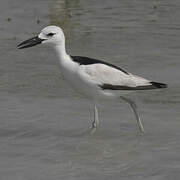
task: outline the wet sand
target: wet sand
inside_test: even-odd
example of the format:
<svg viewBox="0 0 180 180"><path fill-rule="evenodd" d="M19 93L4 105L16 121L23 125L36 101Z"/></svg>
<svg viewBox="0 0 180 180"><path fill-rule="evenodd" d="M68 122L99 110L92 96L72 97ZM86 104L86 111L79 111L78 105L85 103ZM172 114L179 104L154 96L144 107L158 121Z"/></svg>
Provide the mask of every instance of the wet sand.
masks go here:
<svg viewBox="0 0 180 180"><path fill-rule="evenodd" d="M33 1L17 0L0 1L1 20L0 50L1 55L0 66L0 179L11 180L30 179L65 180L95 180L99 179L144 180L175 180L180 178L180 160L179 156L180 146L179 142L180 134L179 110L180 104L180 87L179 83L180 55L179 47L180 41L179 29L180 31L179 10L180 4L179 0L168 1L124 0L120 2L116 0L109 1L65 0L41 0ZM90 102L76 93L63 81L57 60L52 49L45 47L38 47L22 50L16 48L18 43L35 35L44 27L50 24L60 25L64 29L66 36L66 46L69 53L75 55L82 55L102 59L118 65L135 74L141 75L147 78L169 84L169 89L137 93L136 99L146 132L144 136L139 135L134 116L126 103L120 102L112 102L100 104L100 118L101 124L97 133L91 137L87 132L93 117L93 110Z"/></svg>

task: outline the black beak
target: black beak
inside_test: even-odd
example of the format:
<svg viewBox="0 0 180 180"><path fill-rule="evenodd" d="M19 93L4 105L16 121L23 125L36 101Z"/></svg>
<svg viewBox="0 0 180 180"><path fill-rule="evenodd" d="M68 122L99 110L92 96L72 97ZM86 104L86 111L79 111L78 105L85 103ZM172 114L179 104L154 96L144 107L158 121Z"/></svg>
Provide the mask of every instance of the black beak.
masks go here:
<svg viewBox="0 0 180 180"><path fill-rule="evenodd" d="M21 49L31 47L39 44L46 39L41 39L37 36L35 37L34 37L25 41L24 41L17 46L20 50Z"/></svg>

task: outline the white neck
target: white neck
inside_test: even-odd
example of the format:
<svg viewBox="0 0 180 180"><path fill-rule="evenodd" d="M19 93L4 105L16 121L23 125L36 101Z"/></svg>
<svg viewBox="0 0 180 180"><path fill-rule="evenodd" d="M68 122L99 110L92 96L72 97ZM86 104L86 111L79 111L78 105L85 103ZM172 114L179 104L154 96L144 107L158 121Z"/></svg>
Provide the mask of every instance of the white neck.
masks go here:
<svg viewBox="0 0 180 180"><path fill-rule="evenodd" d="M63 43L55 46L55 50L60 60L60 61L64 59L66 56L67 58L67 55L65 47L65 43L63 44Z"/></svg>

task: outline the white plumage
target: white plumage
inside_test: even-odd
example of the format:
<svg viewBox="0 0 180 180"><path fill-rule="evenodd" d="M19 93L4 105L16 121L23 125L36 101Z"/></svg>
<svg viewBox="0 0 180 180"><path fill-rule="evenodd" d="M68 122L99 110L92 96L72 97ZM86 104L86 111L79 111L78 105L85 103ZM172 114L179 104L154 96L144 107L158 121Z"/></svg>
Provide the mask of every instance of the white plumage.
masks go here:
<svg viewBox="0 0 180 180"><path fill-rule="evenodd" d="M57 54L60 64L60 68L62 73L64 77L74 89L83 94L87 97L91 99L96 103L99 99L109 99L120 98L129 103L133 110L135 114L138 125L141 132L144 132L144 130L140 119L138 115L135 103L131 100L125 97L123 97L124 93L129 93L135 90L146 90L151 89L164 88L168 85L161 83L153 82L125 71L119 67L103 61L86 57L76 56L70 56L66 53L65 44L65 38L62 29L56 26L48 26L41 31L39 35L35 37L25 41L19 44L18 47L21 49L34 46L38 44L44 44L51 45L55 50ZM93 132L97 127L99 123L98 113L97 108L95 103L94 110L94 120L92 124L92 128Z"/></svg>
<svg viewBox="0 0 180 180"><path fill-rule="evenodd" d="M93 80L96 84L106 84L119 85L123 86L134 87L141 86L150 85L150 81L146 79L134 75L129 73L130 74L125 74L125 73L114 68L103 64L94 64L92 65L82 66L82 70L89 75L89 78Z"/></svg>

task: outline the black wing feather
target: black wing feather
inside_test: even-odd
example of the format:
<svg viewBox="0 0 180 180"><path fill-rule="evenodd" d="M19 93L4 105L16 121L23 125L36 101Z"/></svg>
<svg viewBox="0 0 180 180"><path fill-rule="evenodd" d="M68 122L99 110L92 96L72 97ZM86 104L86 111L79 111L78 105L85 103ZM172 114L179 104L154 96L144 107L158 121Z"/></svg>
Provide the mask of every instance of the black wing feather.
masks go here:
<svg viewBox="0 0 180 180"><path fill-rule="evenodd" d="M104 90L147 90L156 89L163 88L167 88L167 85L162 83L154 82L149 82L152 84L143 86L132 87L119 85L114 85L108 84L98 85Z"/></svg>
<svg viewBox="0 0 180 180"><path fill-rule="evenodd" d="M77 56L71 56L72 60L75 62L80 63L78 64L83 65L98 64L104 64L119 70L126 74L130 74L128 72L121 68L110 63L104 61L91 58L87 57Z"/></svg>

